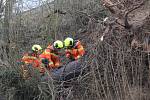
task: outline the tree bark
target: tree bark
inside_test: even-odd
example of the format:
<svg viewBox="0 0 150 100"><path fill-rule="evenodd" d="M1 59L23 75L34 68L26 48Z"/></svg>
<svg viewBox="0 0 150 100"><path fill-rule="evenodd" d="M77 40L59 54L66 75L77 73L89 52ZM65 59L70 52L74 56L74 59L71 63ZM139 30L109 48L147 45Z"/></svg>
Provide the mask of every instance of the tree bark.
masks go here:
<svg viewBox="0 0 150 100"><path fill-rule="evenodd" d="M4 9L5 9L4 14L4 19L3 28L2 37L2 41L4 44L4 46L3 44L1 48L3 52L1 53L0 53L2 61L5 61L9 62L9 53L10 49L9 51L10 37L9 38L10 32L9 33L10 24L10 18L12 17L10 17L12 13L13 6L14 2L14 0L6 0L6 3Z"/></svg>

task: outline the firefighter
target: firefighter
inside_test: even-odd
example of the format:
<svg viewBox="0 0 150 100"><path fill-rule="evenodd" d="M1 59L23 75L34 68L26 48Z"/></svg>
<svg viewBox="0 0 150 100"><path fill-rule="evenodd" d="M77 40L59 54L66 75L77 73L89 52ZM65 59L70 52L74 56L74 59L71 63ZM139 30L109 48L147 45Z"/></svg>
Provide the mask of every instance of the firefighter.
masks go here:
<svg viewBox="0 0 150 100"><path fill-rule="evenodd" d="M50 69L54 69L59 67L62 65L60 64L59 51L62 47L63 49L63 42L59 40L55 41L52 45L49 45L39 57L42 59L42 64L43 62L46 66L47 67Z"/></svg>
<svg viewBox="0 0 150 100"><path fill-rule="evenodd" d="M82 45L81 46L81 42L78 40L74 40L73 38L67 37L64 41L64 45L66 49L65 52L66 53L66 57L72 60L72 61L77 60L82 57L85 53L85 51Z"/></svg>
<svg viewBox="0 0 150 100"><path fill-rule="evenodd" d="M36 44L32 46L32 50L25 54L24 55L22 58L22 62L24 62L24 65L22 65L23 75L23 77L26 77L26 72L27 74L28 70L27 66L30 64L33 66L31 67L37 68L40 72L41 74L45 72L44 68L41 66L41 61L39 59L39 55L40 55L42 51L42 47L39 45Z"/></svg>

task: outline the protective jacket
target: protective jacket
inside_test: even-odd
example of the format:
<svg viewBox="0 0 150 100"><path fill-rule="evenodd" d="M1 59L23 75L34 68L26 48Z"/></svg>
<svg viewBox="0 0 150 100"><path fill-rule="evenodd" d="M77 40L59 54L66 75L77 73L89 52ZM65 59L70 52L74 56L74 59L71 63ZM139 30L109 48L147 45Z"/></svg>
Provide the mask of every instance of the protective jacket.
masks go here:
<svg viewBox="0 0 150 100"><path fill-rule="evenodd" d="M68 48L65 50L66 54L66 57L72 59L73 60L77 60L86 53L85 52L85 51L82 45L81 46L81 42L78 40L76 41L75 41L72 47Z"/></svg>
<svg viewBox="0 0 150 100"><path fill-rule="evenodd" d="M49 61L49 68L53 68L52 69L54 68L58 68L60 65L60 59L58 55L58 51L59 50L55 49L53 45L49 45L45 50L39 57L42 59L48 59Z"/></svg>
<svg viewBox="0 0 150 100"><path fill-rule="evenodd" d="M39 73L43 73L46 71L44 69L41 65L41 61L39 59L39 55L32 51L31 52L24 54L23 58L22 56L22 61L26 64L30 64L35 68L36 68L41 72Z"/></svg>

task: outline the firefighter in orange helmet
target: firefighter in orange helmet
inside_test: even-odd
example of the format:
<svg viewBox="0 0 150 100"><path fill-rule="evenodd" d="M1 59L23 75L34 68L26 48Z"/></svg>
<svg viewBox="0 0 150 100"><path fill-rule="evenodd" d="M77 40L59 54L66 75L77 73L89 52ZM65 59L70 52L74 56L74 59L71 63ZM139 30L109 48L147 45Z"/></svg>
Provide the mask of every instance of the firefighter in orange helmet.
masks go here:
<svg viewBox="0 0 150 100"><path fill-rule="evenodd" d="M48 66L50 70L52 67L52 69L57 68L61 66L60 62L59 53L58 51L62 48L63 48L63 42L59 40L58 40L53 43L53 44L48 46L43 53L39 56L42 60L42 64L43 62L46 66L48 64L47 68Z"/></svg>
<svg viewBox="0 0 150 100"><path fill-rule="evenodd" d="M82 45L81 46L81 42L79 40L75 40L69 37L64 40L64 45L66 49L65 51L66 53L66 57L72 60L77 60L82 57L85 53L85 51Z"/></svg>

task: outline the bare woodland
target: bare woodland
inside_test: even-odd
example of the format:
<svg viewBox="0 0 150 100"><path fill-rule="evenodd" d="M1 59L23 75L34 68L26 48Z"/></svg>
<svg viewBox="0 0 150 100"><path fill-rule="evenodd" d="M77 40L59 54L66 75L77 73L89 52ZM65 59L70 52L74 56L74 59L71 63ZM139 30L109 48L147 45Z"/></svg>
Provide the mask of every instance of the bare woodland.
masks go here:
<svg viewBox="0 0 150 100"><path fill-rule="evenodd" d="M150 53L150 0L55 0L51 2L47 1L43 2L39 0L39 6L35 8L28 8L29 10L23 12L23 0L0 0L0 71L0 100L150 100L150 62L149 57ZM87 72L78 77L67 82L56 82L52 79L45 81L40 81L40 77L36 70L33 70L34 74L33 78L29 80L25 80L21 77L21 73L20 69L21 65L19 62L24 52L30 51L32 44L40 44L44 49L50 43L58 39L62 40L68 36L73 37L82 41L86 51L86 55L82 59L82 63L83 69ZM62 59L67 60L62 57Z"/></svg>

